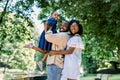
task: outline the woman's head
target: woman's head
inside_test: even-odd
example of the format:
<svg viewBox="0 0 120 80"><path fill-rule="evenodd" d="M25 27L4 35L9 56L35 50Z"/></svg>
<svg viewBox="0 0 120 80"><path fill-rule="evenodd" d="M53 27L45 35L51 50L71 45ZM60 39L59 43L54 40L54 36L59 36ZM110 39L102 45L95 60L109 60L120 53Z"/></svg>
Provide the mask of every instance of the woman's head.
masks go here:
<svg viewBox="0 0 120 80"><path fill-rule="evenodd" d="M69 29L71 34L73 35L77 34L82 35L83 31L83 27L82 26L78 20L71 20L69 23Z"/></svg>
<svg viewBox="0 0 120 80"><path fill-rule="evenodd" d="M51 17L55 18L55 20L58 20L59 15L57 11L55 11L51 13Z"/></svg>

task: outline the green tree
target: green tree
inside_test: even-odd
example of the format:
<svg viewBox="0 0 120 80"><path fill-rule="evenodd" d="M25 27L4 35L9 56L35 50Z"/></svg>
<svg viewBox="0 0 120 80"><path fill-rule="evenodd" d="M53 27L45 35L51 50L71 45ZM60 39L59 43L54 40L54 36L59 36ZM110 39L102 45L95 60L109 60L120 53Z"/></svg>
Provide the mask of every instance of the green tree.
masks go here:
<svg viewBox="0 0 120 80"><path fill-rule="evenodd" d="M48 1L46 5L44 3L44 6L41 5L44 14L44 12L45 12L49 13L52 9L53 10L59 9L61 11L62 15L63 16L64 16L70 19L74 19L75 18L81 20L81 21L84 25L85 22L85 29L89 31L89 33L93 33L94 35L99 36L102 38L102 37L106 37L108 42L109 42L109 44L116 46L116 47L118 51L119 54L120 41L119 43L120 33L120 26L119 28L120 24L119 22L120 20L119 14L120 12L119 13L120 5L120 1L118 0L81 0L77 1L71 0L60 0L56 1L52 0L54 1ZM41 14L43 15L42 12Z"/></svg>
<svg viewBox="0 0 120 80"><path fill-rule="evenodd" d="M3 20L2 24L0 24L1 28L0 26L0 43L1 41L0 46L0 57L1 57L0 61L9 66L11 66L8 68L17 68L25 70L28 69L35 69L34 54L35 52L32 50L28 50L27 48L27 50L23 48L24 44L31 42L35 42L37 34L35 30L34 23L33 25L32 21L26 19L22 19L24 18L17 15L15 15L11 13L6 13L6 15ZM5 55L8 58L4 58ZM6 68L8 66L2 66Z"/></svg>
<svg viewBox="0 0 120 80"><path fill-rule="evenodd" d="M109 65L105 65L106 61L107 63L112 60L115 61L119 61L120 57L120 39L119 41L120 35L120 14L120 1L118 0L81 0L77 1L71 0L53 0L49 1L46 1L39 4L46 3L46 5L41 5L42 10L39 16L40 20L41 19L47 15L44 13L51 13L51 11L56 10L58 9L60 12L62 17L59 18L63 20L64 18L69 20L72 19L76 19L80 20L83 25L84 29L84 33L83 40L84 40L86 45L84 53L86 57L88 60L91 59L95 65L97 62L97 65L96 66L92 64L91 64L88 66L93 65L93 67L109 67ZM90 62L88 61L86 65Z"/></svg>
<svg viewBox="0 0 120 80"><path fill-rule="evenodd" d="M119 60L120 58L120 39L119 41L120 35L120 13L120 0L81 0L77 1L71 0L31 0L19 0L13 5L12 6L8 5L8 9L6 10L17 13L18 15L22 15L25 18L29 18L30 14L33 10L32 11L32 6L35 5L41 8L41 11L38 19L45 20L48 15L49 14L54 10L59 10L60 14L60 21L65 19L69 20L72 19L76 19L80 20L84 27L84 34L83 38L86 44L86 46L84 54L87 54L87 55L90 59L89 55L90 57L91 55L94 61L94 59L98 61L104 60L102 61L105 62L105 60L111 60L108 58L112 57L116 59L114 60ZM5 0L1 0L3 1ZM87 53L91 53L89 54Z"/></svg>

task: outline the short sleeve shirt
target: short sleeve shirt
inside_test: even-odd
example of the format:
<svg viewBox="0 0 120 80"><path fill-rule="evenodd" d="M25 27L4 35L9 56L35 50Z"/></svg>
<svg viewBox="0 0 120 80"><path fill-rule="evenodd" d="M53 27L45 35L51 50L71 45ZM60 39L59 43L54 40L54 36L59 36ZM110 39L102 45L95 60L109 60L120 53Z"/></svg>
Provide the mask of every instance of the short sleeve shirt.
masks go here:
<svg viewBox="0 0 120 80"><path fill-rule="evenodd" d="M76 79L79 74L79 70L81 62L81 53L83 48L84 50L84 45L80 36L74 36L70 38L67 43L67 51L70 47L74 47L75 49L72 54L69 54L65 55L64 66L62 73L64 77L75 79Z"/></svg>

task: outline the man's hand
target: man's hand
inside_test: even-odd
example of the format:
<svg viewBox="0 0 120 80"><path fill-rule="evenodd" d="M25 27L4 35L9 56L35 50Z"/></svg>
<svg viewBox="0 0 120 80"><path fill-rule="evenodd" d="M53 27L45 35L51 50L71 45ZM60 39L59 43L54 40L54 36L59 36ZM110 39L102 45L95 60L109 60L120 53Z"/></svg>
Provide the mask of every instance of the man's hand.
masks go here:
<svg viewBox="0 0 120 80"><path fill-rule="evenodd" d="M33 44L32 43L28 43L30 44L26 44L25 46L22 47L27 48L33 48Z"/></svg>

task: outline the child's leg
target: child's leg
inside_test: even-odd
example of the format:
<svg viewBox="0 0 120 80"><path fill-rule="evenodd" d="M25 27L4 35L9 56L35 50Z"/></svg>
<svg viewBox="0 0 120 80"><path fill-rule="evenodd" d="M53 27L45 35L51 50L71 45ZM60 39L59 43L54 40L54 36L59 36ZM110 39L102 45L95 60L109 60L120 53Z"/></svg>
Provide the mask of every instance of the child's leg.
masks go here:
<svg viewBox="0 0 120 80"><path fill-rule="evenodd" d="M45 62L48 56L48 54L45 54L41 61L44 62Z"/></svg>
<svg viewBox="0 0 120 80"><path fill-rule="evenodd" d="M43 61L44 63L47 58L48 54L45 54L41 61L38 62L38 65L41 71L43 70Z"/></svg>

